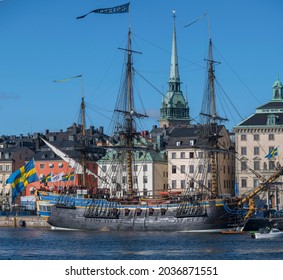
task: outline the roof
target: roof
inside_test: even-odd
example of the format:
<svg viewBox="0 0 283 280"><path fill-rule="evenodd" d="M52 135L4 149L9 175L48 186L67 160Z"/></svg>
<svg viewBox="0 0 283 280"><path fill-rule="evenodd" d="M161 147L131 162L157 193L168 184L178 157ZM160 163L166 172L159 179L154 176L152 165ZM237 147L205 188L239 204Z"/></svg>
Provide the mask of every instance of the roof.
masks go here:
<svg viewBox="0 0 283 280"><path fill-rule="evenodd" d="M271 101L257 108L257 110L260 109L282 109L282 113L283 111L283 101Z"/></svg>

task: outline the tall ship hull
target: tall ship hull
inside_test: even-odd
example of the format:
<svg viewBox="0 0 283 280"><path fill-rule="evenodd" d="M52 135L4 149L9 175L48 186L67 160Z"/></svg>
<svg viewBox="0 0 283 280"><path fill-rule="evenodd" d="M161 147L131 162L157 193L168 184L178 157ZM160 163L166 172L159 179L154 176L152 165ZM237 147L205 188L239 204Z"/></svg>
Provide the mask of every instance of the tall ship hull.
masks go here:
<svg viewBox="0 0 283 280"><path fill-rule="evenodd" d="M178 205L176 204L169 205L143 206L118 206L114 208L102 207L94 207L92 210L91 207L62 207L58 205L53 207L48 222L53 228L74 229L101 231L127 231L131 230L136 231L220 231L229 227L229 223L236 217L226 212L223 200L208 200L202 202L197 205L185 204Z"/></svg>

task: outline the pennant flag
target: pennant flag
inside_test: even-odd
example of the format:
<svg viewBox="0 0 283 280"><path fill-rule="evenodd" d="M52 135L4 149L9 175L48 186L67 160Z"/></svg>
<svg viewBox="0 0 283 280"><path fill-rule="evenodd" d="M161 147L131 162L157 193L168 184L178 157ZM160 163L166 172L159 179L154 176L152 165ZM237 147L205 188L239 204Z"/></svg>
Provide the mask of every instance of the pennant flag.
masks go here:
<svg viewBox="0 0 283 280"><path fill-rule="evenodd" d="M70 80L75 78L79 78L83 76L81 75L76 75L78 76L74 76L72 77L59 80L55 80L52 82L56 82L61 83L66 82Z"/></svg>
<svg viewBox="0 0 283 280"><path fill-rule="evenodd" d="M278 148L275 148L271 150L268 155L265 156L265 158L270 159L271 158L275 158L273 157L278 156Z"/></svg>
<svg viewBox="0 0 283 280"><path fill-rule="evenodd" d="M63 175L62 177L62 181L73 181L74 179L74 172L71 172L71 173Z"/></svg>
<svg viewBox="0 0 283 280"><path fill-rule="evenodd" d="M12 201L14 201L17 196L22 192L29 183L34 182L39 180L38 178L33 160L32 160L25 165L21 167L13 173L10 176L6 181L6 184L11 184L12 188Z"/></svg>
<svg viewBox="0 0 283 280"><path fill-rule="evenodd" d="M50 181L53 182L62 181L63 172L60 173L52 177Z"/></svg>
<svg viewBox="0 0 283 280"><path fill-rule="evenodd" d="M77 17L77 19L81 19L85 17L89 14L92 13L109 14L127 13L129 12L129 8L130 2L119 6L108 8L104 8L96 9L84 15Z"/></svg>

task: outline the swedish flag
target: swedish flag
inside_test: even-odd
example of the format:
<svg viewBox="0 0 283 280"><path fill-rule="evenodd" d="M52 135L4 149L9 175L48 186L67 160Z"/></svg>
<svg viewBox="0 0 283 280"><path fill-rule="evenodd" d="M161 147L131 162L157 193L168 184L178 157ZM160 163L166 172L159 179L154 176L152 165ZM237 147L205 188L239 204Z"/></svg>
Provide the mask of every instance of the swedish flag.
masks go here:
<svg viewBox="0 0 283 280"><path fill-rule="evenodd" d="M71 173L63 175L62 177L62 181L73 181L74 179L74 172L72 171Z"/></svg>
<svg viewBox="0 0 283 280"><path fill-rule="evenodd" d="M53 176L53 173L50 173L44 177L41 178L40 183L46 183L51 181L51 177Z"/></svg>
<svg viewBox="0 0 283 280"><path fill-rule="evenodd" d="M39 180L38 178L33 160L32 160L25 165L21 167L13 173L10 176L6 181L6 184L11 184L12 188L12 201L14 201L17 196L22 192L29 183L34 182Z"/></svg>
<svg viewBox="0 0 283 280"><path fill-rule="evenodd" d="M268 155L265 156L265 158L270 159L271 158L275 158L273 157L278 156L278 148L275 148L271 150Z"/></svg>

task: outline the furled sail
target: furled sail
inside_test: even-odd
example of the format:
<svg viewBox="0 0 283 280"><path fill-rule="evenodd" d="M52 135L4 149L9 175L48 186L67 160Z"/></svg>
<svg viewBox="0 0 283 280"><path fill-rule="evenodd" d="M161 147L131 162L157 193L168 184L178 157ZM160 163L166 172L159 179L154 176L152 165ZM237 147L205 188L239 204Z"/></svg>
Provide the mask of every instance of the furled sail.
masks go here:
<svg viewBox="0 0 283 280"><path fill-rule="evenodd" d="M57 148L44 139L42 138L41 138L48 147L50 147L53 152L63 160L69 164L73 169L74 167L74 172L77 174L82 174L84 173L84 169L82 165L81 164L70 157L68 155ZM90 170L86 168L85 169L85 173L89 175L93 175L94 177L98 178L98 176Z"/></svg>

